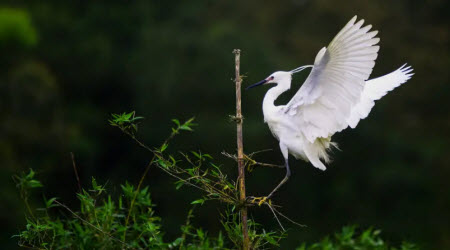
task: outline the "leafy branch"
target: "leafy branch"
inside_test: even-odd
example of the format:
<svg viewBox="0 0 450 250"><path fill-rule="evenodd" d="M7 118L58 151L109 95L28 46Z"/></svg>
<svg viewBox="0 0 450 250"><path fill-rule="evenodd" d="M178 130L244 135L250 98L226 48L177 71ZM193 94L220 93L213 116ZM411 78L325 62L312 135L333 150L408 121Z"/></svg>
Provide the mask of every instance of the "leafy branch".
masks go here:
<svg viewBox="0 0 450 250"><path fill-rule="evenodd" d="M16 183L16 187L19 189L20 195L25 204L26 207L31 217L35 218L34 214L29 204L28 198L29 196L29 190L36 188L42 187L42 186L41 182L35 179L35 173L31 168L28 173L28 174L23 173L19 176L20 175L15 175L14 174L13 179Z"/></svg>
<svg viewBox="0 0 450 250"><path fill-rule="evenodd" d="M222 167L214 163L211 155L198 151L177 154L177 159L168 153L170 139L182 131L192 131L193 118L183 123L173 121L175 125L167 139L158 147L154 148L147 146L136 137L138 119L133 121L135 117L133 112L115 116L110 122L130 136L141 146L152 153L152 157L137 187L126 182L121 188L121 193L115 199L109 194L105 184L101 185L92 177L90 189L83 189L76 195L80 203L79 211L69 208L55 197L48 199L44 198L44 207L33 211L28 203L31 190L42 186L41 182L35 179L34 170L13 177L28 210L27 223L26 228L13 237L19 237L18 243L20 247L42 249L70 249L74 248L93 249L228 249L221 233L215 238L208 236L207 232L200 228L195 228L192 223L193 209L209 200L218 200L226 204L221 221L229 239L233 244L232 249L240 248L244 243L242 220L239 212L243 206L255 205L252 203L240 204L235 181L228 181L228 177L221 171ZM202 198L192 201L193 207L187 215L186 222L181 228L181 236L167 243L163 240L161 228L161 218L156 216L150 196L149 188L141 186L150 166L155 166L177 179L175 183L177 190L185 185L195 187L203 192ZM398 249L388 247L378 236L378 231L367 230L359 236L350 230L344 229L342 233L331 240L327 237L321 242L309 246L305 244L298 249L348 248L355 249ZM250 249L265 249L279 246L279 241L287 235L278 218L280 216L296 224L277 210L278 206L265 202L282 228L281 232L267 231L252 219L248 219L248 245ZM251 165L255 152L245 157L246 165ZM62 208L58 215L65 211L62 216L54 216L49 212ZM413 245L404 243L400 249L416 249Z"/></svg>
<svg viewBox="0 0 450 250"><path fill-rule="evenodd" d="M175 184L177 189L185 185L194 187L204 192L203 197L192 202L192 204L202 204L208 200L218 200L239 208L243 206L267 205L273 214L275 219L284 231L284 228L278 216L282 217L296 225L305 226L292 220L277 210L275 205L270 201L258 202L250 196L242 202L239 197L237 182L228 180L230 179L221 171L220 167L212 162L213 158L208 154L192 151L188 154L184 153L179 153L183 159L176 159L173 155L167 154L170 140L182 131L193 131L192 127L196 125L193 118L189 119L183 123L176 119L171 119L175 126L171 129L171 133L166 140L162 143L160 147L154 148L149 147L136 137L137 125L133 122L140 122L143 118L136 119L134 111L129 113L117 114L112 115L113 119L109 120L111 125L119 128L123 132L129 136L141 147L152 153L152 158L142 175L136 191L138 192L149 169L152 164L177 180ZM263 151L253 152L243 157L245 167L250 170L255 166L274 167L281 168L281 166L273 164L257 162L252 158L257 154L268 150L261 150ZM224 152L222 154L237 161L237 156ZM183 163L188 165L188 167L180 167ZM128 225L129 216L127 216L126 225ZM126 236L124 231L123 242ZM134 201L132 201L131 208L133 207Z"/></svg>
<svg viewBox="0 0 450 250"><path fill-rule="evenodd" d="M176 126L171 129L171 133L165 141L158 148L151 148L145 144L136 137L137 127L133 123L134 111L120 115L114 114L110 124L117 127L134 140L141 147L152 153L152 159L148 164L147 168L153 165L159 168L168 174L177 179L176 186L177 189L184 185L190 185L206 192L206 199L217 200L233 204L236 203L236 193L235 183L228 181L227 175L222 172L219 166L213 163L211 155L200 152L191 151L190 153L179 153L183 159L175 159L175 157L167 153L170 140L182 131L193 131L192 127L196 125L193 117L182 123L176 119L171 120ZM186 168L180 167L182 162L187 163L189 167ZM132 127L132 131L128 130Z"/></svg>
<svg viewBox="0 0 450 250"><path fill-rule="evenodd" d="M191 202L194 204L202 204L207 200L217 200L234 205L238 204L237 192L235 183L228 180L227 176L221 171L220 167L212 162L212 157L208 154L192 151L189 153L180 153L182 159L175 159L175 157L167 153L170 141L182 131L193 131L194 123L194 117L184 122L172 118L172 122L176 125L171 130L170 134L159 147L153 148L149 147L136 137L136 132L138 131L138 127L136 123L143 119L142 117L135 117L135 111L121 114L113 114L111 120L109 121L111 125L117 127L123 132L132 138L137 144L151 153L152 157L143 174L137 187L136 196L142 185L143 181L149 170L150 166L155 166L176 179L176 188L178 189L184 185L188 185L201 190L205 193L202 198ZM180 167L182 162L188 164L187 168ZM131 211L126 220L126 226L128 226ZM126 230L123 235L122 240L126 241ZM135 199L133 199L130 207L133 208Z"/></svg>

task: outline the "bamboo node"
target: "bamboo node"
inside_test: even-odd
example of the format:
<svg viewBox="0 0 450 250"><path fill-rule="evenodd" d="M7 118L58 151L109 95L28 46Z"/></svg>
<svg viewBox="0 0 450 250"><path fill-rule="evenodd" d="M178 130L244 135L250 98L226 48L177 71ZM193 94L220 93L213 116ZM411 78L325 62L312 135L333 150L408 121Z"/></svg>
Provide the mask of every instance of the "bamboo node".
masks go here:
<svg viewBox="0 0 450 250"><path fill-rule="evenodd" d="M240 116L229 115L231 121L233 121L237 123L242 123L244 118L242 115Z"/></svg>

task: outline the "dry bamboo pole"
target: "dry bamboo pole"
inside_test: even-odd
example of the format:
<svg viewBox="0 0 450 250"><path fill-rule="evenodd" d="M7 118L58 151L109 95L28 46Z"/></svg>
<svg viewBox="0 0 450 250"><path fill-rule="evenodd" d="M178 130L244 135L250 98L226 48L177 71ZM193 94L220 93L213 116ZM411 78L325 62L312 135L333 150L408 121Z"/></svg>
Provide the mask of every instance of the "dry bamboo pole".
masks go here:
<svg viewBox="0 0 450 250"><path fill-rule="evenodd" d="M246 198L245 185L245 166L243 150L243 143L242 126L243 120L241 106L241 86L242 80L240 74L240 49L236 49L232 51L235 55L235 74L236 96L236 119L235 119L237 126L237 150L238 170L239 188L240 202L242 205L240 209L241 214L243 237L243 250L249 250L249 239L248 235L247 214Z"/></svg>

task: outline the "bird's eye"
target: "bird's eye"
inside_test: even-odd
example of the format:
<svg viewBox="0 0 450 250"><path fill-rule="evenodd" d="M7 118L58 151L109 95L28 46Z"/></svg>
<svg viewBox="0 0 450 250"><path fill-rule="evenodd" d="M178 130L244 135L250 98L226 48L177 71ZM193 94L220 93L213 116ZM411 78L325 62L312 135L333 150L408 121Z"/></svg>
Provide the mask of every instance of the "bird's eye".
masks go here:
<svg viewBox="0 0 450 250"><path fill-rule="evenodd" d="M274 76L272 76L271 75L270 80L273 80L274 78Z"/></svg>

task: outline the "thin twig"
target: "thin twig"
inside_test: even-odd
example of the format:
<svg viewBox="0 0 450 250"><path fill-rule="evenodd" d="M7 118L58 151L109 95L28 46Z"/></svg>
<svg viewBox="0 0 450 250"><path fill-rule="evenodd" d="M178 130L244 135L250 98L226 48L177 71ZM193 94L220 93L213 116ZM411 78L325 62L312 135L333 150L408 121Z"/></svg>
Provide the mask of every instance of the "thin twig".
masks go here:
<svg viewBox="0 0 450 250"><path fill-rule="evenodd" d="M254 197L247 197L247 206L252 206L256 205L260 206L263 205L263 204L268 206L272 213L274 213L275 218L282 229L285 231L280 221L276 215L277 214L284 218L290 222L301 227L307 227L306 225L296 222L285 215L278 211L275 207L281 207L281 206L273 204L271 201L272 200L265 201L261 203L251 201L252 198L256 198Z"/></svg>
<svg viewBox="0 0 450 250"><path fill-rule="evenodd" d="M159 168L171 176L179 180L184 182L186 184L196 188L200 190L205 191L204 189L192 183L187 180L180 177L176 175L161 167Z"/></svg>
<svg viewBox="0 0 450 250"><path fill-rule="evenodd" d="M78 185L78 189L81 194L81 184L77 169L74 156L73 152L70 152L71 156L72 162L73 167L77 182Z"/></svg>
<svg viewBox="0 0 450 250"><path fill-rule="evenodd" d="M285 231L286 231L283 226L281 222L278 218L274 210L270 204L268 203L266 203L269 208L273 214L274 216L274 217L284 232Z"/></svg>
<svg viewBox="0 0 450 250"><path fill-rule="evenodd" d="M136 192L130 205L129 211L125 222L125 229L123 234L123 238L124 242L126 238L126 234L128 227L129 219L136 199L141 187L144 180L152 164L156 157L156 152L147 146L135 137L135 135L121 128L121 129L124 133L128 135L139 145L152 153L153 153L152 159L151 160L148 164L139 182ZM166 139L162 145L166 144L174 137L175 133L176 132L172 132L170 136Z"/></svg>
<svg viewBox="0 0 450 250"><path fill-rule="evenodd" d="M185 242L188 231L191 224L191 218L193 218L193 215L192 215L195 208L195 205L189 210L184 227L184 229L182 233L181 240L182 238L179 248L181 250L183 249L184 242Z"/></svg>
<svg viewBox="0 0 450 250"><path fill-rule="evenodd" d="M45 248L41 248L29 246L24 245L20 243L19 242L18 246L29 249L37 249L42 250Z"/></svg>
<svg viewBox="0 0 450 250"><path fill-rule="evenodd" d="M254 156L253 155L261 153L266 152L272 151L274 149L265 149L257 151L256 151L249 154L250 157Z"/></svg>
<svg viewBox="0 0 450 250"><path fill-rule="evenodd" d="M194 187L203 191L209 194L216 193L221 195L221 201L233 204L237 203L236 199L226 193L221 189L219 189L205 182L200 183L205 187L201 187L193 183L189 180L197 178L198 177L191 177L187 179L184 179L176 175L179 174L189 174L183 169L177 168L169 170L157 164L154 165L159 168L171 176L181 181L190 186ZM129 211L127 217L125 221L125 229L121 240L126 241L126 234L131 214L133 208L138 194L142 186L144 180L150 168L155 162L156 159L162 159L163 157L160 152L156 149L152 149L146 145L137 138L132 134L125 130L121 130L125 133L131 137L138 145L147 150L153 154L152 158L141 177L133 198L130 205ZM178 132L172 132L170 136L164 141L163 145L167 144ZM193 164L188 158L187 161Z"/></svg>
<svg viewBox="0 0 450 250"><path fill-rule="evenodd" d="M138 195L144 179L148 172L155 158L155 154L154 153L152 160L148 163L144 172L143 175L142 175L135 193L133 198L131 202L127 217L126 218L125 225L125 229L122 237L124 242L126 239L126 234L128 227L129 219L131 215L133 209L137 196Z"/></svg>
<svg viewBox="0 0 450 250"><path fill-rule="evenodd" d="M244 156L247 160L249 162L249 166L253 166L255 165L264 167L281 168L285 168L285 166L283 165L279 165L266 163L258 162L250 158L249 156L245 155Z"/></svg>
<svg viewBox="0 0 450 250"><path fill-rule="evenodd" d="M267 163L258 162L249 157L250 156L254 154L255 153L250 153L252 154L246 155L244 153L244 158L246 159L250 166L254 166L255 165L264 167L281 168L285 168L285 166L283 165L279 165ZM223 151L222 154L223 155L236 161L237 161L237 156Z"/></svg>
<svg viewBox="0 0 450 250"><path fill-rule="evenodd" d="M271 210L272 209L281 216L290 222L301 227L307 227L307 225L301 224L297 222L294 221L280 212L274 208L272 206Z"/></svg>

